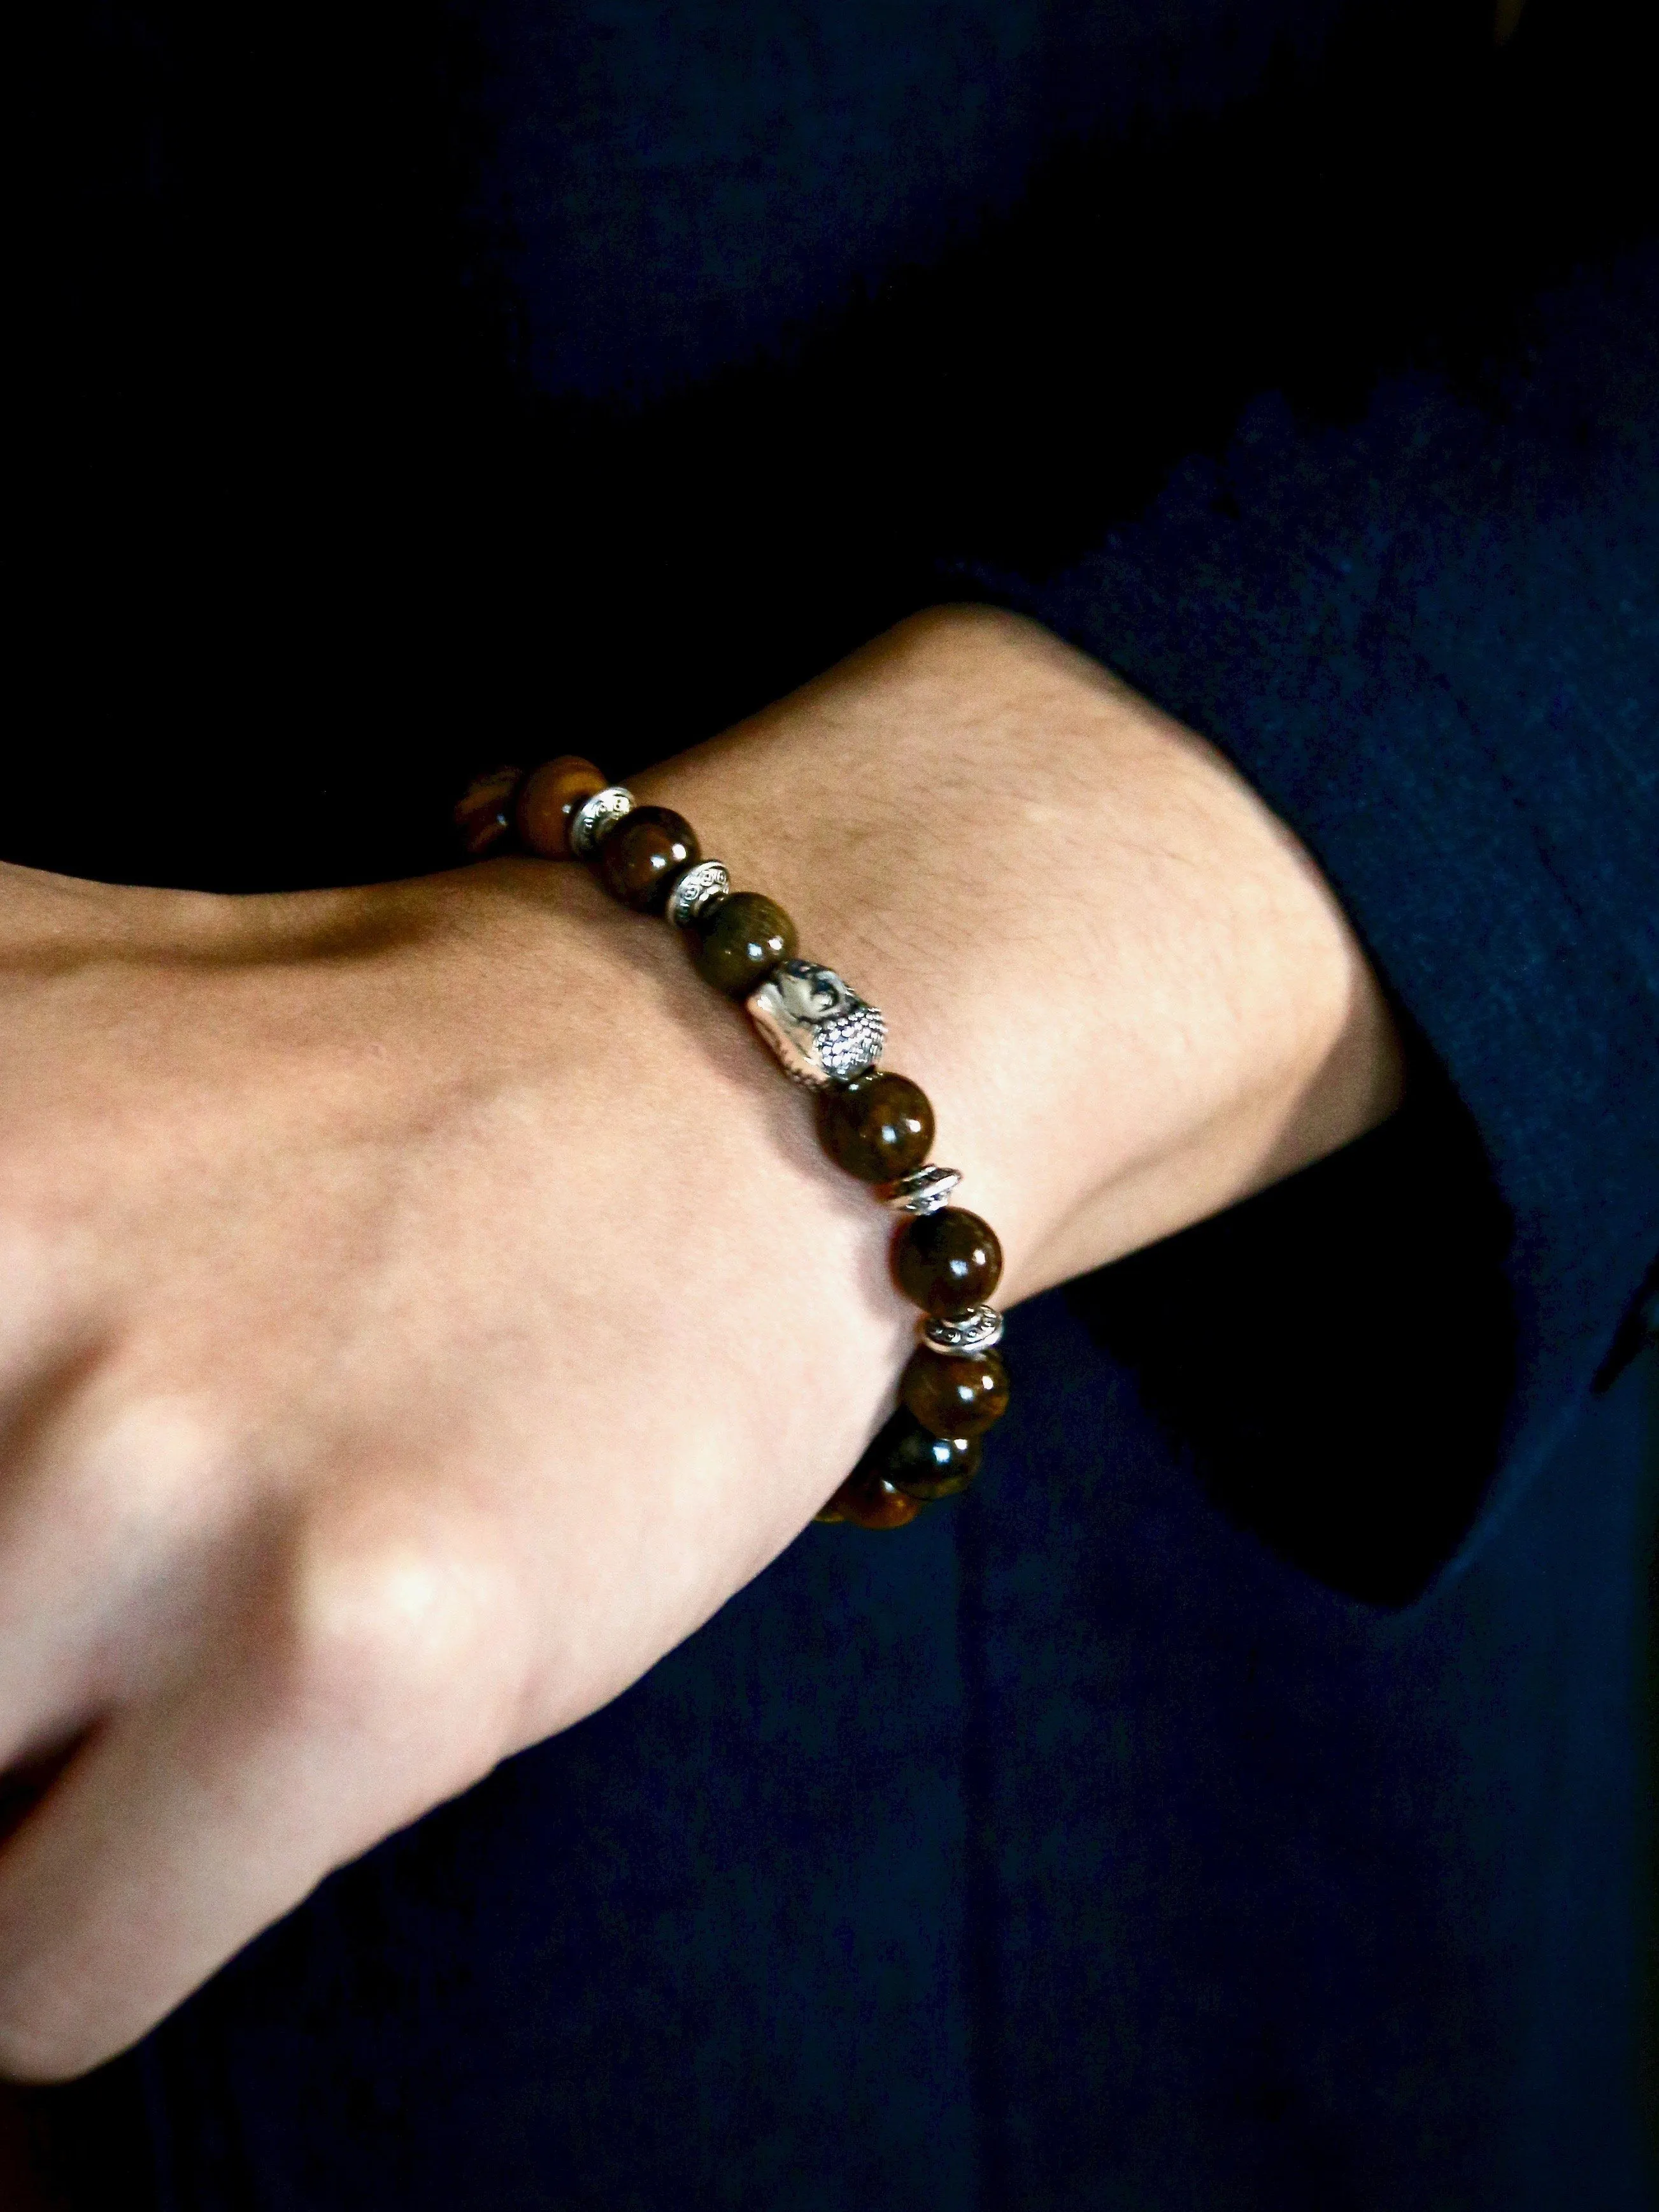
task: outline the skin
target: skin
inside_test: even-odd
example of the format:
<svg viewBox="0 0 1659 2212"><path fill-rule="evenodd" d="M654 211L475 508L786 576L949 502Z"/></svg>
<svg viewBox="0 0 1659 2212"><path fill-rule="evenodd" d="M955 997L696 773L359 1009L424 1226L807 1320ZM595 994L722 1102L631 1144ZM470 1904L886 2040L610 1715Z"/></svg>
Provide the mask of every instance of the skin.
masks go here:
<svg viewBox="0 0 1659 2212"><path fill-rule="evenodd" d="M778 1077L742 1016L698 982L671 929L614 907L581 867L507 860L372 890L234 900L94 885L8 868L0 890L0 1760L49 1779L0 1852L0 2068L22 2081L68 2077L124 2047L337 1863L621 1692L799 1534L887 1413L915 1322L885 1274L887 1217L817 1152L803 1099ZM783 899L807 947L884 1008L894 1065L928 1089L945 1159L1004 1241L1007 1304L1176 1230L1340 1146L1389 1114L1400 1095L1400 1051L1381 991L1314 864L1213 750L1036 628L997 613L944 610L911 621L764 714L635 784L692 817L735 878ZM813 1541L903 1542L835 1529Z"/></svg>

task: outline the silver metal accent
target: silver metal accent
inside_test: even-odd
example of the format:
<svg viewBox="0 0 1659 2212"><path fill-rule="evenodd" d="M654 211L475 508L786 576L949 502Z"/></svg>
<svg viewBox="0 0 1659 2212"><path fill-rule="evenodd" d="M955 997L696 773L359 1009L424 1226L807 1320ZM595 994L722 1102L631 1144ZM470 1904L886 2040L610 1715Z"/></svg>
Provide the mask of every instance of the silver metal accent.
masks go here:
<svg viewBox="0 0 1659 2212"><path fill-rule="evenodd" d="M606 787L588 799L571 818L568 837L572 854L584 861L591 859L603 838L635 806L633 793L624 786Z"/></svg>
<svg viewBox="0 0 1659 2212"><path fill-rule="evenodd" d="M757 1027L792 1079L817 1089L865 1073L877 1064L885 1036L884 1017L859 996L833 971L808 961L786 960L746 999L747 1008Z"/></svg>
<svg viewBox="0 0 1659 2212"><path fill-rule="evenodd" d="M884 1202L897 1213L913 1215L927 1215L942 1209L962 1179L960 1171L928 1164L887 1186L884 1194Z"/></svg>
<svg viewBox="0 0 1659 2212"><path fill-rule="evenodd" d="M716 859L704 859L684 872L672 890L665 909L668 921L680 929L695 922L701 914L729 893L731 878L724 864Z"/></svg>
<svg viewBox="0 0 1659 2212"><path fill-rule="evenodd" d="M921 1340L928 1348L945 1356L970 1356L986 1353L1001 1340L1005 1326L1003 1316L991 1306L981 1304L963 1314L947 1318L930 1317L922 1324Z"/></svg>

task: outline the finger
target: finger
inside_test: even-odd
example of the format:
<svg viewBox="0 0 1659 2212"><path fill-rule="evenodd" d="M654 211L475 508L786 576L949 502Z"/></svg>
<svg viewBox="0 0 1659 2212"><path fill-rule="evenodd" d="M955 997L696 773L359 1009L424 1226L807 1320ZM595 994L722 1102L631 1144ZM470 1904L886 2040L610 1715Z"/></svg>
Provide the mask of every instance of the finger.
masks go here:
<svg viewBox="0 0 1659 2212"><path fill-rule="evenodd" d="M157 1644L198 1626L226 1485L215 1479L207 1425L182 1402L126 1400L107 1370L105 1346L89 1342L39 1370L12 1397L0 1449L0 1770L79 1727L91 1711L123 1699L138 1679L157 1673Z"/></svg>
<svg viewBox="0 0 1659 2212"><path fill-rule="evenodd" d="M0 2071L34 2081L66 2078L109 2057L140 2035L259 1929L301 1899L328 1870L488 1771L515 1739L525 1676L497 1565L456 1528L380 1516L379 1527L311 1529L286 1546L228 1647L214 1650L173 1686L114 1717L78 1756L0 1856Z"/></svg>

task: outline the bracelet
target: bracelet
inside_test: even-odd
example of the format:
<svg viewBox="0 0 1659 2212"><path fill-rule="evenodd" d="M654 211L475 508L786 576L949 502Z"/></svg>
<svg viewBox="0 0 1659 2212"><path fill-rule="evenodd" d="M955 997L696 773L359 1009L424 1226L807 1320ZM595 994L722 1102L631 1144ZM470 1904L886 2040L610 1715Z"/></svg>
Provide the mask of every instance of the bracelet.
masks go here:
<svg viewBox="0 0 1659 2212"><path fill-rule="evenodd" d="M997 1346L1004 1318L987 1302L1001 1273L1002 1253L994 1230L976 1214L948 1203L961 1176L927 1159L935 1129L933 1107L917 1084L878 1065L886 1035L884 1017L830 969L799 957L795 925L773 900L756 891L732 890L725 865L703 856L692 825L670 808L641 805L587 760L566 755L526 773L504 767L473 781L454 812L466 853L478 858L513 838L540 858L589 861L610 893L635 911L664 915L684 938L699 975L729 999L740 1001L789 1078L814 1091L817 1132L828 1156L902 1218L893 1238L892 1272L900 1291L921 1310L918 1344L899 1380L899 1407L817 1518L884 1530L906 1525L928 1504L964 1490L979 1470L983 1437L1007 1408L1010 1382Z"/></svg>

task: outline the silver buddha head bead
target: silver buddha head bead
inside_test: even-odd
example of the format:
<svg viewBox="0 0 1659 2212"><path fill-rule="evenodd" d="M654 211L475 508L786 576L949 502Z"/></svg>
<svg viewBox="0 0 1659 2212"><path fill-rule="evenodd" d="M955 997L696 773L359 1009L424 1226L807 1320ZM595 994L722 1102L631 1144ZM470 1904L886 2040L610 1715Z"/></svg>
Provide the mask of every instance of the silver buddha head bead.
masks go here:
<svg viewBox="0 0 1659 2212"><path fill-rule="evenodd" d="M806 961L793 959L782 962L745 1001L753 1022L793 1080L817 1088L865 1073L877 1064L884 1040L884 1020L879 1011L859 997L835 971Z"/></svg>

